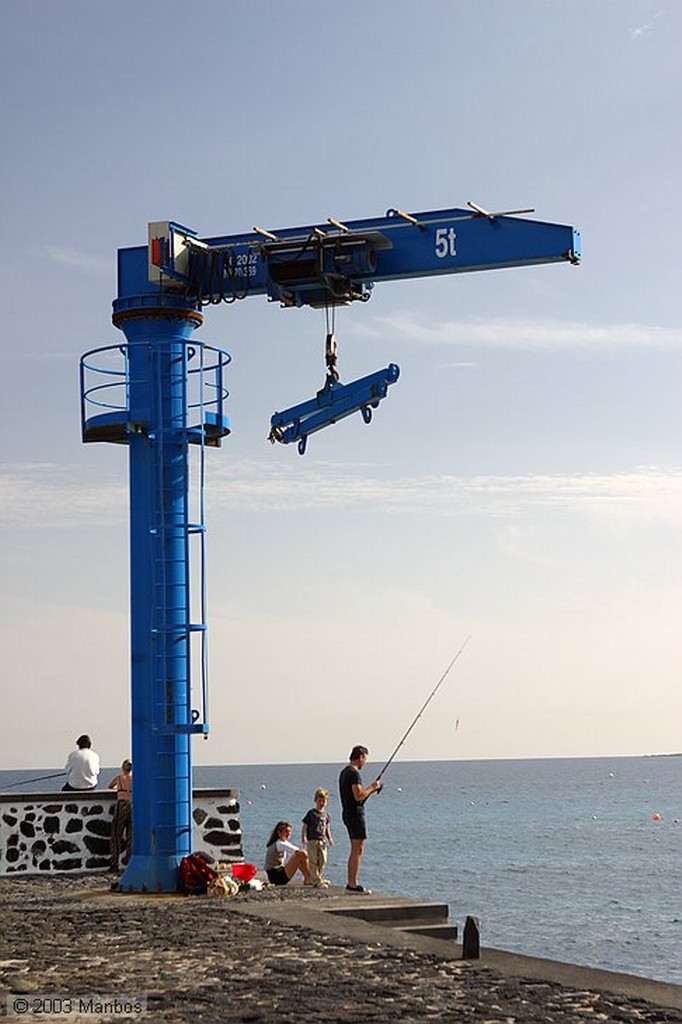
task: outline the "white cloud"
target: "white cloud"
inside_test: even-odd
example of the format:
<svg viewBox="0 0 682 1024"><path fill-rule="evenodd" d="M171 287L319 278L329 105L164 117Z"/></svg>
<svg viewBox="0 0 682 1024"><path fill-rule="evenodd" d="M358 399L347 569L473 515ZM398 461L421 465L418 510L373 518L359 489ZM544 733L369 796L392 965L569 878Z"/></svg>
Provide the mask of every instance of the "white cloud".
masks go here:
<svg viewBox="0 0 682 1024"><path fill-rule="evenodd" d="M322 472L315 468L291 470L287 467L242 462L227 477L219 470L213 475L210 499L221 507L244 508L274 511L296 508L373 507L396 513L418 511L422 514L508 517L533 508L551 508L578 511L592 514L606 512L651 519L675 519L682 513L682 471L651 467L638 467L629 472L616 474L484 476L465 477L445 474L381 479L365 467L326 467Z"/></svg>
<svg viewBox="0 0 682 1024"><path fill-rule="evenodd" d="M59 245L46 245L35 250L39 257L55 264L80 272L84 272L90 275L111 277L112 271L112 264L110 256L105 257Z"/></svg>
<svg viewBox="0 0 682 1024"><path fill-rule="evenodd" d="M389 514L416 513L435 516L480 516L506 519L530 510L551 509L650 521L678 520L682 514L682 471L653 467L637 467L625 473L568 475L551 474L458 476L447 474L382 478L365 465L290 466L257 460L236 460L226 467L215 464L208 489L209 519L214 521L217 510L248 511L268 513L305 509L369 509ZM0 524L36 527L64 527L125 522L128 506L126 483L96 483L79 479L73 468L49 464L6 464L0 467Z"/></svg>
<svg viewBox="0 0 682 1024"><path fill-rule="evenodd" d="M635 323L605 324L543 320L471 317L464 320L443 321L432 325L417 321L408 314L402 313L384 317L375 317L368 325L358 325L356 331L370 335L385 335L389 332L423 343L539 350L578 348L599 350L628 347L682 347L682 330Z"/></svg>
<svg viewBox="0 0 682 1024"><path fill-rule="evenodd" d="M631 40L639 39L650 34L655 24L664 14L664 10L659 10L653 17L651 21L630 29L629 32Z"/></svg>
<svg viewBox="0 0 682 1024"><path fill-rule="evenodd" d="M77 471L71 466L53 464L23 463L0 465L0 523L6 526L40 528L51 527L66 528L75 526L79 528L86 524L103 526L123 522L127 513L126 482L116 485L105 482L95 484L79 479Z"/></svg>

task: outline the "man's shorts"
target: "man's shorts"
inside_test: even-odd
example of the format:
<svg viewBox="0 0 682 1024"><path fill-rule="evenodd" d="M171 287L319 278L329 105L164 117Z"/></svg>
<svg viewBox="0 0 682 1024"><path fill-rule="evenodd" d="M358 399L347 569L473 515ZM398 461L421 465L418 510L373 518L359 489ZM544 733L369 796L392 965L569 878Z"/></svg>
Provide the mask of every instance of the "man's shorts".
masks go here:
<svg viewBox="0 0 682 1024"><path fill-rule="evenodd" d="M364 814L357 814L343 812L342 819L344 824L348 832L350 839L361 840L365 840L367 837L366 823Z"/></svg>

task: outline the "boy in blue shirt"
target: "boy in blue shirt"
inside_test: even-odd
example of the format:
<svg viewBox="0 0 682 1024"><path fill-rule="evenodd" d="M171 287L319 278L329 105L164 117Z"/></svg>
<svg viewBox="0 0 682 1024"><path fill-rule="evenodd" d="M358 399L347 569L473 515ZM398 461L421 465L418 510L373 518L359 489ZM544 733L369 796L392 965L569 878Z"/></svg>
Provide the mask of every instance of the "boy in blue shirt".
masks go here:
<svg viewBox="0 0 682 1024"><path fill-rule="evenodd" d="M329 887L330 882L324 878L324 872L327 862L327 845L333 846L333 840L331 834L331 818L326 809L328 800L328 791L319 787L314 794L315 807L309 810L302 820L303 824L301 840L303 845L307 847L310 866L311 884L318 887Z"/></svg>

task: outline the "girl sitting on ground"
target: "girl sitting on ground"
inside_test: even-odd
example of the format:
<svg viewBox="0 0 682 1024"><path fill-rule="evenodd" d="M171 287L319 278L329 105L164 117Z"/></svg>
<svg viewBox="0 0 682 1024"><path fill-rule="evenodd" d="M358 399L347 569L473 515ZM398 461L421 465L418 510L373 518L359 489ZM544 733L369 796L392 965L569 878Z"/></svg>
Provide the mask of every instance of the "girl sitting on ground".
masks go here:
<svg viewBox="0 0 682 1024"><path fill-rule="evenodd" d="M266 857L264 866L269 882L274 885L287 885L298 870L303 875L304 885L312 885L308 856L306 852L300 849L290 842L290 838L293 832L293 828L290 822L281 821L276 824L271 834L266 847Z"/></svg>

